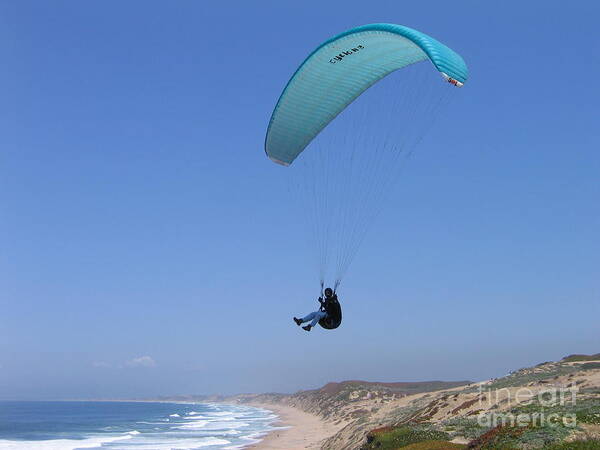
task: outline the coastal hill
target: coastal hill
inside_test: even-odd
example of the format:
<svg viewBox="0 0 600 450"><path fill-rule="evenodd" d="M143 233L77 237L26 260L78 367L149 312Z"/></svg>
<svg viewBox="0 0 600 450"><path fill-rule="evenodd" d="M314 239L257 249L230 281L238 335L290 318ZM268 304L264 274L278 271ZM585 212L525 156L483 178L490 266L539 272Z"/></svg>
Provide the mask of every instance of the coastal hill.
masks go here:
<svg viewBox="0 0 600 450"><path fill-rule="evenodd" d="M334 433L320 444L323 449L442 449L462 448L483 449L513 448L589 449L600 449L600 354L592 355L572 355L555 362L547 362L513 371L504 377L476 383L464 382L443 382L385 383L354 381L327 384L319 389L298 392L294 394L245 394L222 400L265 406L274 405L291 406L316 415L329 424Z"/></svg>
<svg viewBox="0 0 600 450"><path fill-rule="evenodd" d="M455 382L432 381L428 382L371 382L355 380L329 383L318 389L300 391L293 394L243 394L230 397L216 396L185 396L164 398L160 400L197 401L212 401L246 404L268 408L293 408L318 417L325 425L327 437L319 443L320 447L327 450L370 449L388 450L401 448L406 450L465 449L544 449L560 450L600 449L600 354L590 355L571 355L555 362L551 361L513 371L504 377L478 382L461 381Z"/></svg>

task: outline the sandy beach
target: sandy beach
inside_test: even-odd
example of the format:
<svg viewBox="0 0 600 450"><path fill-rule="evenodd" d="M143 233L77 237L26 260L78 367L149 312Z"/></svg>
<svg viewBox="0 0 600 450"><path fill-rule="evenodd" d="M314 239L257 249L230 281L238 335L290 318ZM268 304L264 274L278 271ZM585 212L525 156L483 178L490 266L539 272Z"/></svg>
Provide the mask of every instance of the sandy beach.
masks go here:
<svg viewBox="0 0 600 450"><path fill-rule="evenodd" d="M255 404L251 406L254 406L270 410L277 414L280 420L273 425L280 427L289 427L284 429L276 430L266 436L261 442L254 445L248 448L265 450L268 449L285 449L289 450L304 449L317 449L321 448L321 442L335 433L339 428L322 421L321 419L314 415L306 413L298 409L288 406L268 404Z"/></svg>

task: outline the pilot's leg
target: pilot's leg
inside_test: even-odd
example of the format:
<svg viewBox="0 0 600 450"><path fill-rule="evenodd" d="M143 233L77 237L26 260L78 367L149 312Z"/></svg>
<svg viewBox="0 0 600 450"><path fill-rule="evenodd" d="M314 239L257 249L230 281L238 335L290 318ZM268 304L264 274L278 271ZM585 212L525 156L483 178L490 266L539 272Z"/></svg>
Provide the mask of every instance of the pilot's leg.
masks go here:
<svg viewBox="0 0 600 450"><path fill-rule="evenodd" d="M309 314L301 319L302 323L308 322L314 319L317 314L319 314L318 310L317 312L313 312ZM318 319L317 320L318 322Z"/></svg>
<svg viewBox="0 0 600 450"><path fill-rule="evenodd" d="M314 314L313 319L310 325L313 327L318 323L320 319L321 319L327 316L326 312L320 311L318 311L311 314Z"/></svg>

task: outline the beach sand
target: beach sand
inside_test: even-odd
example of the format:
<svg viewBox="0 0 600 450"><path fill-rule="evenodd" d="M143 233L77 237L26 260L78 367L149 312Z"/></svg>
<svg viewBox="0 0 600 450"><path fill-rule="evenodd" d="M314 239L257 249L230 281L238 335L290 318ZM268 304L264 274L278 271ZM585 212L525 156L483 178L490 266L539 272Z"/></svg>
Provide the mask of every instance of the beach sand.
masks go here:
<svg viewBox="0 0 600 450"><path fill-rule="evenodd" d="M339 428L323 421L318 417L295 408L287 406L270 404L259 404L255 403L251 405L270 410L279 416L280 420L273 425L277 427L288 427L290 428L275 430L268 435L260 442L248 448L260 450L283 449L289 450L306 449L320 449L322 441L334 434Z"/></svg>

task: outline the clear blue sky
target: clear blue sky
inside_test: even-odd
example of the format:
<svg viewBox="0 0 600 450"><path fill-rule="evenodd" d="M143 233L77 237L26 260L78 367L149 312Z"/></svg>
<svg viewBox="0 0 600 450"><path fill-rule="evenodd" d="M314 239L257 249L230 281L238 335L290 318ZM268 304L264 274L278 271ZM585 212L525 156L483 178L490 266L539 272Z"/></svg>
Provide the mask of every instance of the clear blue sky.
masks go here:
<svg viewBox="0 0 600 450"><path fill-rule="evenodd" d="M491 2L307 1L180 1L5 1L0 2L0 340L0 398L61 398L253 391L291 391L343 379L386 380L481 379L570 353L600 351L600 241L600 171L598 2L520 1ZM314 306L315 284L304 239L287 238L293 212L279 187L284 169L267 161L262 146L269 115L286 81L306 55L323 40L350 27L373 22L395 22L429 33L461 53L469 65L471 78L450 106L457 119L440 122L405 170L390 207L378 219L351 268L343 289L344 325L335 332L302 333L290 320Z"/></svg>

